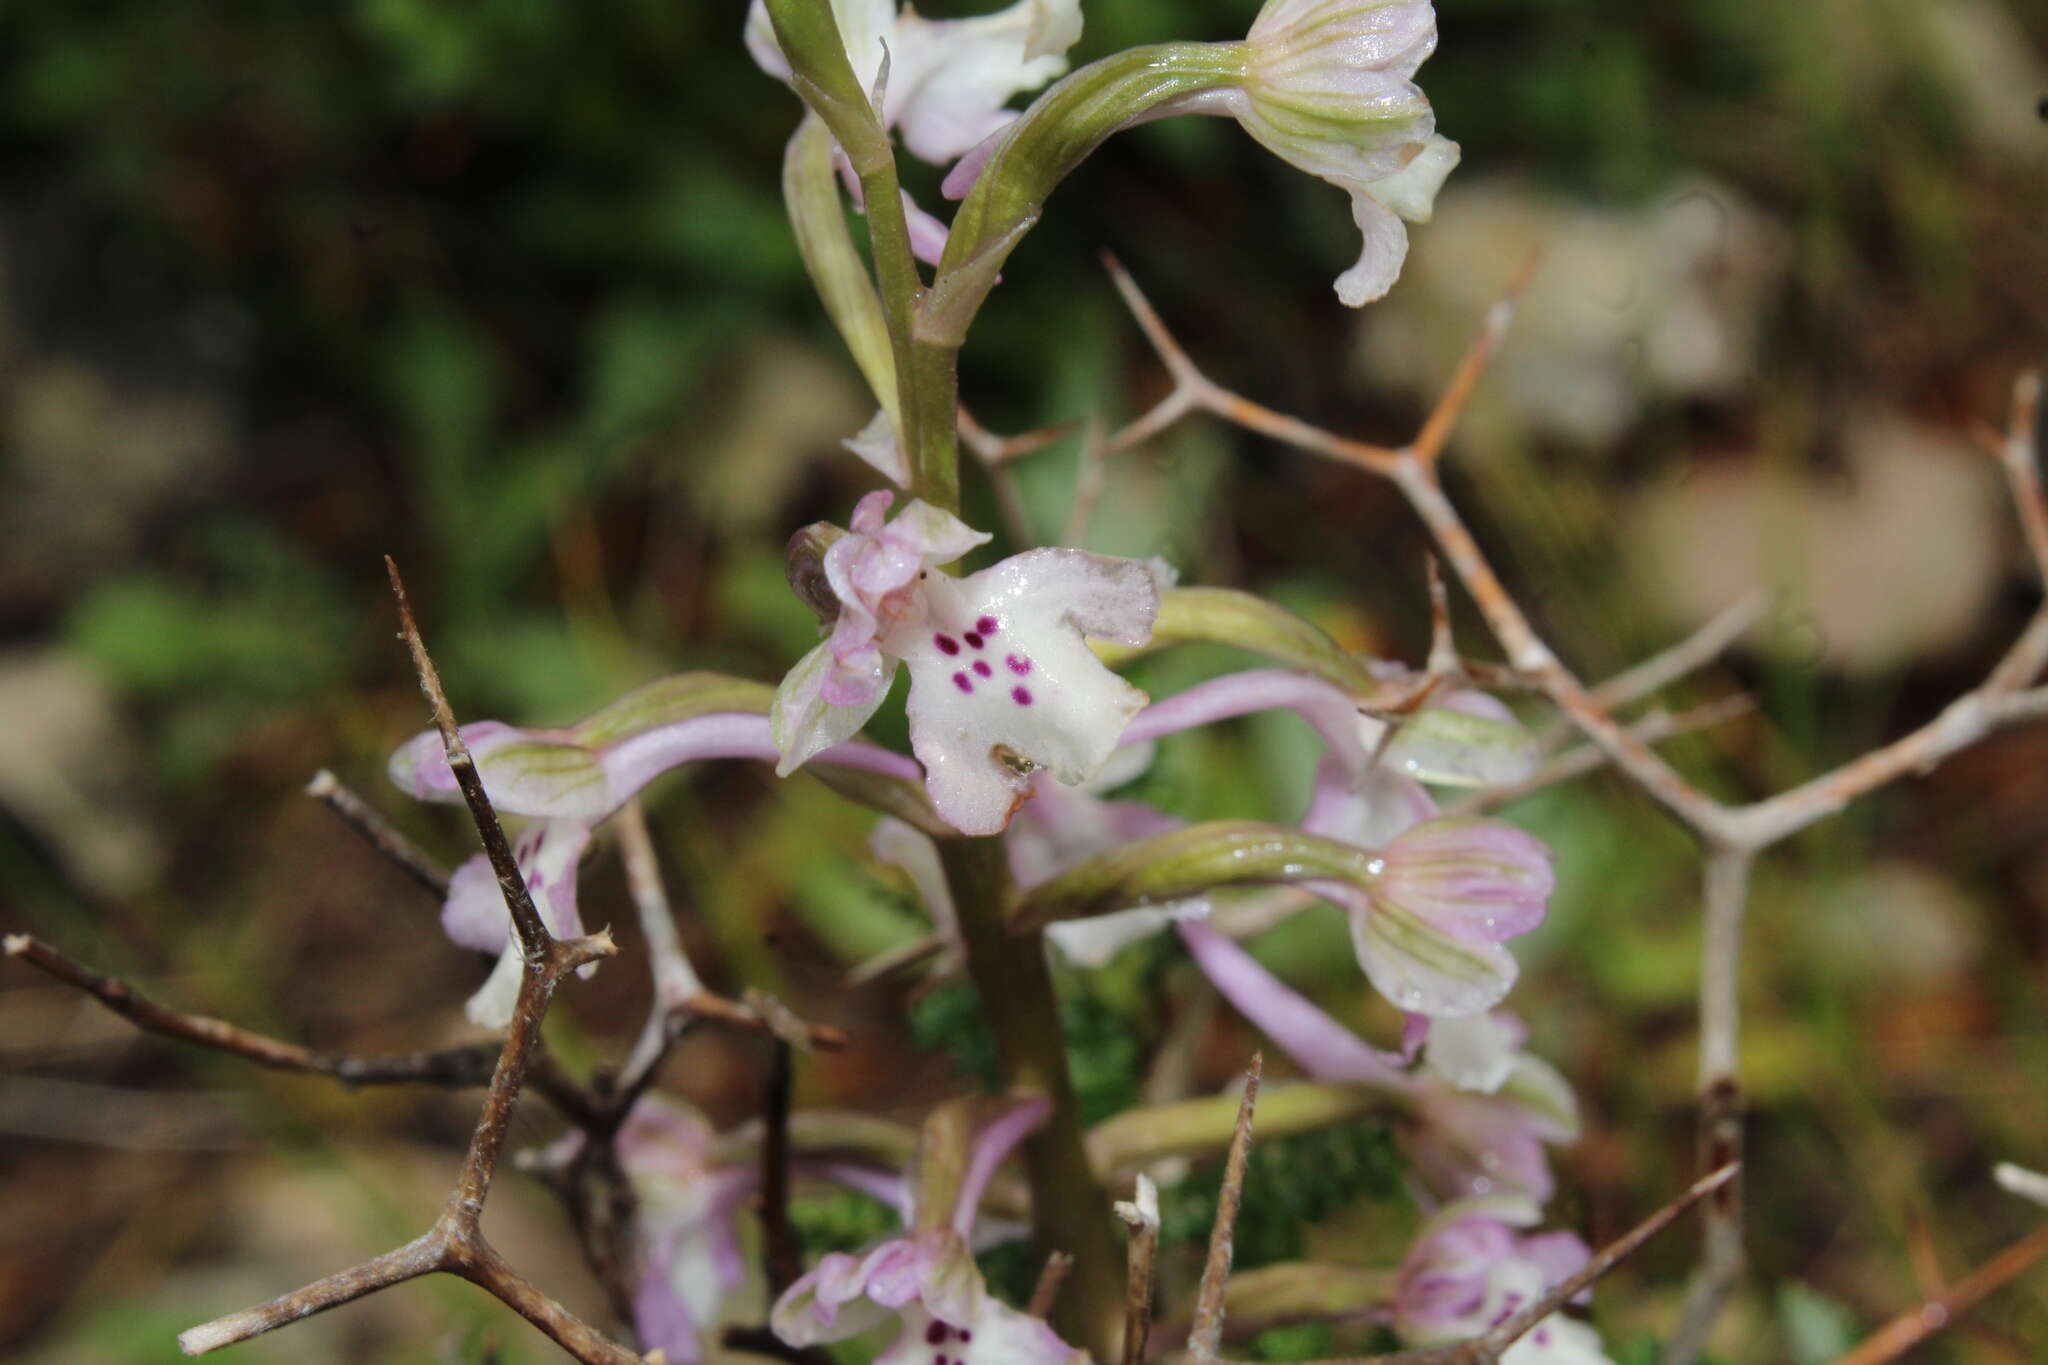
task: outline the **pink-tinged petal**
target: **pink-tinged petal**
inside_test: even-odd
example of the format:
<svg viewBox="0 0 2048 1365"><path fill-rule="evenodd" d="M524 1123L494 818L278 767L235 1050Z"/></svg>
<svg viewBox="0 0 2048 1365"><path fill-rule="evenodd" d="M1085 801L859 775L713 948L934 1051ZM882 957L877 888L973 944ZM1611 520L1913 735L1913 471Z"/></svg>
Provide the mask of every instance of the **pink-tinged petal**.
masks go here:
<svg viewBox="0 0 2048 1365"><path fill-rule="evenodd" d="M1532 930L1541 923L1554 882L1548 851L1541 841L1523 831L1492 820L1441 819L1420 824L1383 848L1384 869L1372 890L1375 904L1397 907L1433 929L1476 943L1494 943Z"/></svg>
<svg viewBox="0 0 2048 1365"><path fill-rule="evenodd" d="M948 172L942 183L941 192L946 199L956 201L966 197L1001 144L1007 129L1007 124L982 140L961 157Z"/></svg>
<svg viewBox="0 0 2048 1365"><path fill-rule="evenodd" d="M704 1177L712 1157L716 1135L699 1112L665 1096L649 1094L637 1101L616 1136L616 1150L622 1170L633 1180L668 1180L688 1184Z"/></svg>
<svg viewBox="0 0 2048 1365"><path fill-rule="evenodd" d="M441 927L448 938L458 946L489 954L501 953L510 939L509 912L487 857L480 853L464 861L451 875L441 914Z"/></svg>
<svg viewBox="0 0 2048 1365"><path fill-rule="evenodd" d="M1226 675L1197 685L1146 708L1125 731L1123 744L1136 744L1241 715L1274 710L1293 710L1313 727L1350 779L1356 781L1368 768L1380 723L1362 715L1344 691L1311 676L1277 669L1255 669Z"/></svg>
<svg viewBox="0 0 2048 1365"><path fill-rule="evenodd" d="M1015 556L961 581L934 574L923 587L924 615L901 621L884 641L884 651L903 660L911 669L912 688L908 706L913 750L925 768L927 787L939 815L967 834L1000 832L1027 790L1030 771L1042 767L1069 784L1087 780L1103 767L1127 724L1145 704L1145 695L1105 667L1086 645L1084 635L1143 644L1158 608L1157 583L1144 563L1051 548Z"/></svg>
<svg viewBox="0 0 2048 1365"><path fill-rule="evenodd" d="M1449 1197L1480 1195L1502 1190L1516 1191L1538 1201L1548 1201L1555 1188L1542 1128L1532 1122L1529 1112L1509 1100L1459 1091L1441 1082L1417 1088L1415 1102L1421 1122L1410 1145L1410 1156L1427 1186Z"/></svg>
<svg viewBox="0 0 2048 1365"><path fill-rule="evenodd" d="M581 934L576 898L576 866L590 838L590 827L578 821L535 821L514 842L514 854L545 924L556 937L573 937ZM481 853L465 861L452 876L442 912L442 929L456 945L487 953L501 953L510 941L510 914L495 875L486 858Z"/></svg>
<svg viewBox="0 0 2048 1365"><path fill-rule="evenodd" d="M934 1251L926 1238L891 1240L869 1252L862 1264L866 1296L885 1308L898 1309L920 1298L934 1258Z"/></svg>
<svg viewBox="0 0 2048 1365"><path fill-rule="evenodd" d="M1387 1055L1369 1044L1264 969L1242 947L1204 924L1182 923L1178 931L1202 971L1239 1012L1258 1027L1308 1074L1319 1080L1359 1082L1407 1090L1413 1083Z"/></svg>
<svg viewBox="0 0 2048 1365"><path fill-rule="evenodd" d="M1576 1234L1566 1231L1554 1231L1521 1238L1519 1254L1535 1263L1542 1272L1547 1285L1554 1287L1574 1275L1590 1261L1591 1253L1586 1243Z"/></svg>
<svg viewBox="0 0 2048 1365"><path fill-rule="evenodd" d="M901 196L904 209L912 254L917 260L935 267L942 261L949 234L949 225L920 206L907 191L902 191ZM897 482L907 484L909 479L905 478Z"/></svg>
<svg viewBox="0 0 2048 1365"><path fill-rule="evenodd" d="M898 0L832 0L832 10L842 41L862 90L872 91L884 63L896 20ZM750 54L765 72L786 82L791 78L790 67L777 42L772 23L762 0L752 0L745 28L745 42Z"/></svg>
<svg viewBox="0 0 2048 1365"><path fill-rule="evenodd" d="M1354 886L1316 886L1317 891L1347 908L1359 963L1377 990L1402 1010L1440 1016L1457 1016L1489 1010L1506 996L1519 971L1512 956L1496 943L1453 936L1412 913L1396 902L1358 892Z"/></svg>
<svg viewBox="0 0 2048 1365"><path fill-rule="evenodd" d="M677 1291L671 1260L663 1256L649 1258L636 1281L632 1301L633 1322L640 1346L650 1351L663 1350L669 1361L682 1365L694 1365L703 1358L702 1329Z"/></svg>
<svg viewBox="0 0 2048 1365"><path fill-rule="evenodd" d="M791 1284L771 1310L770 1325L776 1336L790 1346L807 1347L855 1336L888 1319L889 1310L865 1297L866 1277L863 1259L844 1253L833 1252L825 1254L812 1270Z"/></svg>
<svg viewBox="0 0 2048 1365"><path fill-rule="evenodd" d="M907 7L897 22L885 119L901 130L906 145L918 157L935 165L953 161L1016 117L1006 106L1011 96L1038 87L1067 70L1066 51L1080 36L1082 23L1079 0L1022 0L996 13L959 20L926 20Z"/></svg>
<svg viewBox="0 0 2048 1365"><path fill-rule="evenodd" d="M970 1144L966 1171L961 1183L952 1221L954 1230L964 1239L972 1229L985 1188L1002 1163L1023 1140L1042 1125L1050 1111L1050 1103L1042 1098L1034 1098L1014 1105L976 1132Z"/></svg>
<svg viewBox="0 0 2048 1365"><path fill-rule="evenodd" d="M849 520L849 526L852 534L872 538L879 537L883 532L887 511L893 505L895 494L888 490L873 490L859 499Z"/></svg>
<svg viewBox="0 0 2048 1365"><path fill-rule="evenodd" d="M1354 780L1333 757L1327 757L1318 768L1313 802L1301 825L1304 831L1374 850L1383 849L1402 833L1438 815L1438 806L1417 782L1384 766L1376 765Z"/></svg>
<svg viewBox="0 0 2048 1365"><path fill-rule="evenodd" d="M1519 1045L1514 1031L1488 1013L1435 1020L1424 1055L1426 1067L1459 1089L1489 1094L1498 1091L1514 1070Z"/></svg>
<svg viewBox="0 0 2048 1365"><path fill-rule="evenodd" d="M877 688L868 703L853 705L835 705L825 697L825 683L836 667L830 640L816 646L790 670L775 693L769 718L774 748L778 753L777 776L786 776L818 755L850 740L881 705L887 687ZM886 670L893 675L893 660Z"/></svg>
<svg viewBox="0 0 2048 1365"><path fill-rule="evenodd" d="M388 763L388 774L393 784L418 800L449 802L462 801L460 789L446 758L444 742L437 729L420 733L394 751ZM481 768L481 761L510 746L537 740L549 732L525 732L498 721L481 721L460 727L459 733ZM494 802L500 800L498 791L489 790Z"/></svg>

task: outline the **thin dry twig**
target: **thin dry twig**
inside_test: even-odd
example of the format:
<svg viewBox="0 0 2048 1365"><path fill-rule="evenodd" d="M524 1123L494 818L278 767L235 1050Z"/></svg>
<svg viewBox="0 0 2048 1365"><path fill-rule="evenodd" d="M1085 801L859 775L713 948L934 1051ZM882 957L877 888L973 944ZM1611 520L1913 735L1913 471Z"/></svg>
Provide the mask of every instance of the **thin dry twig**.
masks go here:
<svg viewBox="0 0 2048 1365"><path fill-rule="evenodd" d="M1049 1317L1059 1293L1073 1264L1073 1257L1067 1253L1055 1250L1049 1254L1036 1282L1026 1309L1028 1315L1043 1319Z"/></svg>
<svg viewBox="0 0 2048 1365"><path fill-rule="evenodd" d="M1589 742L1566 751L1540 765L1521 782L1480 789L1445 808L1446 816L1470 816L1494 811L1541 791L1596 771L1610 763L1608 754ZM1676 714L1655 710L1629 725L1632 733L1647 744L1714 727L1755 711L1755 701L1746 693L1735 693Z"/></svg>
<svg viewBox="0 0 2048 1365"><path fill-rule="evenodd" d="M1153 1315L1160 1220L1157 1191L1151 1179L1142 1173L1137 1175L1133 1200L1114 1204L1116 1215L1129 1226L1127 1249L1127 1285L1122 1360L1127 1365L1144 1365Z"/></svg>
<svg viewBox="0 0 2048 1365"><path fill-rule="evenodd" d="M1880 1365L1893 1360L1953 1323L1984 1299L2037 1265L2048 1253L2048 1224L2044 1224L1944 1290L1895 1318L1836 1361L1833 1365Z"/></svg>
<svg viewBox="0 0 2048 1365"><path fill-rule="evenodd" d="M1228 1152L1217 1208L1195 1304L1186 1355L1196 1365L1214 1365L1218 1360L1225 1318L1225 1291L1234 1254L1234 1230L1240 1204L1263 1061L1261 1053L1254 1053L1248 1068L1236 1125Z"/></svg>
<svg viewBox="0 0 2048 1365"><path fill-rule="evenodd" d="M575 940L554 940L542 921L461 737L411 612L395 564L387 560L404 634L426 697L485 850L500 879L525 966L515 1010L456 1183L439 1217L426 1233L402 1247L263 1304L195 1327L180 1335L180 1349L192 1356L231 1345L424 1274L449 1273L475 1282L519 1313L584 1365L627 1365L642 1359L582 1321L513 1270L488 1243L481 1232L481 1214L504 1149L512 1114L538 1045L541 1026L556 987L569 973L616 950L606 932Z"/></svg>
<svg viewBox="0 0 2048 1365"><path fill-rule="evenodd" d="M29 935L9 935L4 942L5 955L20 960L88 994L113 1013L158 1036L194 1043L273 1069L329 1076L351 1085L413 1083L455 1087L479 1086L488 1083L499 1051L496 1044L475 1045L434 1052L362 1055L311 1049L259 1034L218 1019L174 1010L142 996L124 981L92 970L46 942Z"/></svg>
<svg viewBox="0 0 2048 1365"><path fill-rule="evenodd" d="M392 825L362 797L340 782L331 771L320 769L304 789L307 795L321 800L375 849L431 893L445 900L449 884L450 873Z"/></svg>

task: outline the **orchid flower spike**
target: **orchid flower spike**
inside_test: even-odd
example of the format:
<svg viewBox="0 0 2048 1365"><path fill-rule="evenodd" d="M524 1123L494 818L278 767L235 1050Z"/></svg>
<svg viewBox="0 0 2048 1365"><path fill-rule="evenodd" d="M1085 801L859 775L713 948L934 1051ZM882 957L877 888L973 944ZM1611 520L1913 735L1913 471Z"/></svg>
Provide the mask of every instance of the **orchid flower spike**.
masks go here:
<svg viewBox="0 0 2048 1365"><path fill-rule="evenodd" d="M1567 1232L1529 1234L1519 1231L1539 1221L1534 1201L1515 1196L1498 1196L1447 1205L1425 1228L1400 1268L1393 1303L1395 1329L1410 1345L1426 1346L1462 1340L1485 1333L1586 1265L1590 1253L1579 1237ZM1593 1327L1554 1313L1517 1340L1500 1357L1502 1365L1612 1365Z"/></svg>
<svg viewBox="0 0 2048 1365"><path fill-rule="evenodd" d="M875 1359L877 1365L929 1365L943 1358L950 1365L1086 1365L1088 1354L1063 1342L1048 1324L1002 1302L990 1293L972 1254L969 1240L983 1191L1005 1157L1050 1111L1043 1099L1019 1104L984 1128L974 1140L953 1210L913 1210L913 1233L889 1239L860 1256L830 1252L785 1292L770 1313L770 1327L785 1344L800 1348L842 1340L896 1318L897 1330L892 1342Z"/></svg>
<svg viewBox="0 0 2048 1365"><path fill-rule="evenodd" d="M962 579L938 568L990 539L939 508L914 500L893 520L883 521L894 495L885 490L868 494L857 504L850 531L825 551L822 567L837 615L828 638L797 663L777 690L771 717L783 775L852 736L882 704L899 664L908 664L911 743L937 813L965 834L993 834L1003 830L1039 768L1070 784L1099 772L1146 696L1103 666L1084 641L1090 636L1132 644L1147 642L1160 600L1154 572L1143 562L1066 549L1029 550Z"/></svg>
<svg viewBox="0 0 2048 1365"><path fill-rule="evenodd" d="M1457 144L1437 135L1432 107L1412 78L1436 46L1436 21L1431 0L1266 0L1246 38L1246 76L1241 83L1194 97L1185 110L1235 117L1252 137L1282 159L1347 191L1363 242L1361 257L1335 282L1340 301L1355 308L1380 297L1392 287L1406 258L1407 236L1403 221L1427 222L1438 189L1460 158Z"/></svg>

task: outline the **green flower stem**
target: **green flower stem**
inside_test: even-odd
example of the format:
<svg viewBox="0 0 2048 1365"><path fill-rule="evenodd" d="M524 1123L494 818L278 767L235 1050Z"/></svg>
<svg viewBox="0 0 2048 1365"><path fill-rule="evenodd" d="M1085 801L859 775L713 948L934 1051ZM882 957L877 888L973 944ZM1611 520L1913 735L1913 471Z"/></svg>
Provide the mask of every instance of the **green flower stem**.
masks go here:
<svg viewBox="0 0 2048 1365"><path fill-rule="evenodd" d="M1063 1251L1074 1257L1073 1273L1057 1307L1056 1323L1067 1337L1086 1345L1099 1361L1115 1360L1125 1296L1122 1257L1111 1221L1111 1203L1091 1167L1069 1071L1053 983L1040 935L1009 933L1000 913L1009 892L1009 874L1000 838L955 838L940 841L941 856L958 914L969 974L981 997L996 1044L1006 1086L1044 1095L1053 1106L1047 1121L1025 1145L1024 1156L1032 1194L1034 1235L1041 1252Z"/></svg>
<svg viewBox="0 0 2048 1365"><path fill-rule="evenodd" d="M1214 1153L1229 1145L1241 1106L1236 1095L1224 1094L1128 1111L1096 1125L1085 1139L1093 1169L1106 1178L1168 1156ZM1256 1131L1261 1140L1297 1135L1367 1115L1405 1116L1409 1109L1402 1095L1383 1087L1358 1084L1306 1082L1274 1086L1259 1095Z"/></svg>
<svg viewBox="0 0 2048 1365"><path fill-rule="evenodd" d="M958 342L918 355L912 340L925 289L913 256L891 140L851 65L828 0L768 0L767 6L780 47L792 66L792 86L833 134L861 182L877 286L888 327L896 374L901 436L912 469L912 494L949 511L959 510L954 363Z"/></svg>

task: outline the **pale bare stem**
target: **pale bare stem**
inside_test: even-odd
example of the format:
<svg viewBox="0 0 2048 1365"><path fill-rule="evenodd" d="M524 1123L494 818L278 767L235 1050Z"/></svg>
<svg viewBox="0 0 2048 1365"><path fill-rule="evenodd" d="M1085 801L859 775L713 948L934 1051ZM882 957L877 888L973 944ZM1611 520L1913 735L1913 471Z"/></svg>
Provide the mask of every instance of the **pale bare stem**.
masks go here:
<svg viewBox="0 0 2048 1365"><path fill-rule="evenodd" d="M1953 1323L1983 1299L2033 1268L2048 1254L2048 1224L2009 1246L1943 1292L1904 1312L1836 1361L1833 1365L1885 1365Z"/></svg>
<svg viewBox="0 0 2048 1365"><path fill-rule="evenodd" d="M1426 464L1436 462L1511 321L1516 304L1533 278L1542 254L1534 250L1528 254L1501 298L1491 308L1479 333L1469 345L1449 383L1407 451Z"/></svg>
<svg viewBox="0 0 2048 1365"><path fill-rule="evenodd" d="M376 850L438 898L446 898L450 873L393 826L360 796L340 782L330 771L321 768L305 788L306 794L322 801Z"/></svg>
<svg viewBox="0 0 2048 1365"><path fill-rule="evenodd" d="M1762 617L1768 601L1762 592L1751 592L1741 597L1682 640L1634 666L1603 681L1592 690L1591 697L1603 710L1612 710L1648 696L1676 682L1715 660Z"/></svg>
<svg viewBox="0 0 2048 1365"><path fill-rule="evenodd" d="M1115 1203L1115 1213L1129 1227L1127 1247L1127 1282L1122 1357L1123 1365L1144 1365L1152 1323L1160 1220L1157 1191L1151 1179L1142 1173L1137 1176L1133 1201Z"/></svg>
<svg viewBox="0 0 2048 1365"><path fill-rule="evenodd" d="M1048 1255L1027 1305L1026 1312L1031 1316L1043 1319L1049 1317L1060 1290L1073 1264L1072 1255L1056 1250Z"/></svg>
<svg viewBox="0 0 2048 1365"><path fill-rule="evenodd" d="M261 1305L234 1313L180 1333L177 1342L185 1355L198 1355L249 1339L402 1282L446 1268L446 1254L438 1228L393 1251Z"/></svg>
<svg viewBox="0 0 2048 1365"><path fill-rule="evenodd" d="M1586 742L1546 761L1521 782L1479 790L1445 808L1446 816L1469 816L1492 812L1535 793L1594 772L1610 763L1609 755L1597 746ZM1626 727L1634 737L1648 745L1709 728L1753 712L1755 701L1746 693L1736 693L1678 713L1655 710Z"/></svg>
<svg viewBox="0 0 2048 1365"><path fill-rule="evenodd" d="M1225 1321L1225 1292L1234 1253L1234 1230L1240 1204L1262 1065L1262 1054L1254 1053L1247 1074L1236 1125L1226 1159L1225 1170L1201 1280L1198 1288L1186 1356L1195 1365L1216 1365Z"/></svg>
<svg viewBox="0 0 2048 1365"><path fill-rule="evenodd" d="M2006 1191L2037 1205L2048 1208L2048 1175L2013 1163L2001 1162L1994 1169L1994 1180Z"/></svg>
<svg viewBox="0 0 2048 1365"><path fill-rule="evenodd" d="M150 1000L119 979L93 971L42 940L26 935L9 935L4 941L4 952L80 990L148 1033L204 1046L272 1069L330 1076L349 1084L419 1083L453 1087L479 1086L488 1082L499 1049L489 1044L426 1053L363 1055L318 1051L262 1035L215 1018L173 1010Z"/></svg>
<svg viewBox="0 0 2048 1365"><path fill-rule="evenodd" d="M676 1013L692 998L703 993L705 988L683 948L650 833L638 800L627 801L614 818L630 894L636 907L648 955L653 991L649 1011L639 1036L620 1072L618 1087L622 1092L637 1092L650 1079L681 1032Z"/></svg>
<svg viewBox="0 0 2048 1365"><path fill-rule="evenodd" d="M1710 1171L1741 1160L1743 1096L1738 1078L1741 949L1753 854L1742 847L1712 846L1708 851L1705 868L1701 964L1698 1080L1700 1160ZM1682 1365L1696 1359L1721 1308L1739 1278L1744 1260L1740 1185L1730 1181L1707 1205L1703 1222L1702 1257L1690 1286L1679 1324L1663 1355L1666 1365Z"/></svg>

